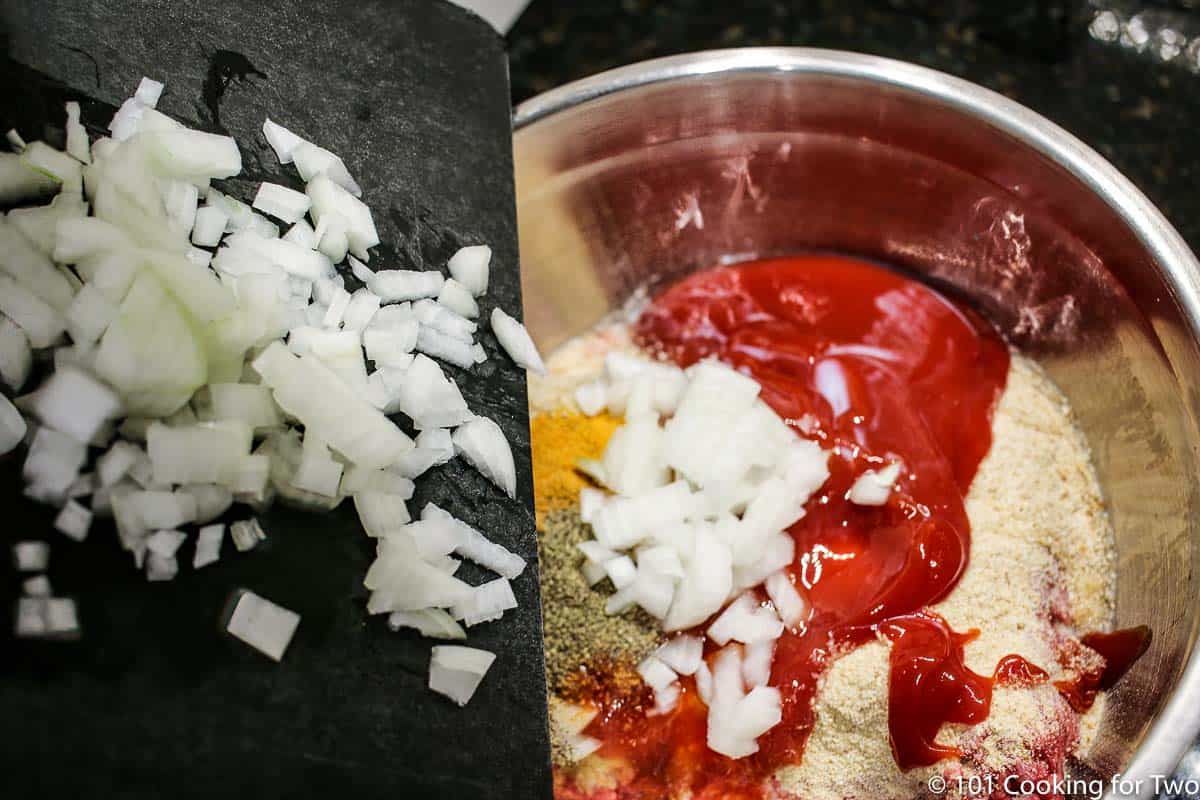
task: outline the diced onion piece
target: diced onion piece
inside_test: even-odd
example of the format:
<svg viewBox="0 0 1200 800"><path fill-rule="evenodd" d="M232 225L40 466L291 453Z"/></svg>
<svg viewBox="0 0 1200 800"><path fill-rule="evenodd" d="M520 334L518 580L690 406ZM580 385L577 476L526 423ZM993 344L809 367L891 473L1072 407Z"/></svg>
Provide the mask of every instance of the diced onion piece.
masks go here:
<svg viewBox="0 0 1200 800"><path fill-rule="evenodd" d="M603 546L599 542L592 540L587 540L577 544L577 548L582 552L586 560L591 563L601 565L610 560L617 558L619 554L615 551Z"/></svg>
<svg viewBox="0 0 1200 800"><path fill-rule="evenodd" d="M28 429L27 424L21 414L6 396L0 394L0 456L9 453L19 445L26 436Z"/></svg>
<svg viewBox="0 0 1200 800"><path fill-rule="evenodd" d="M494 421L485 417L477 416L456 429L452 437L456 452L511 497L515 497L516 481L515 467L510 446L502 430Z"/></svg>
<svg viewBox="0 0 1200 800"><path fill-rule="evenodd" d="M805 621L808 617L810 608L808 603L793 584L786 572L780 571L771 575L766 579L765 586L767 594L785 625L789 627L793 627Z"/></svg>
<svg viewBox="0 0 1200 800"><path fill-rule="evenodd" d="M58 182L69 186L78 185L82 177L82 167L80 162L63 152L53 148L41 141L36 141L29 144L22 152L20 157L27 166Z"/></svg>
<svg viewBox="0 0 1200 800"><path fill-rule="evenodd" d="M461 619L465 625L469 626L500 619L506 611L517 608L517 603L510 584L506 578L501 577L473 588L469 595L453 606L451 613L457 619Z"/></svg>
<svg viewBox="0 0 1200 800"><path fill-rule="evenodd" d="M374 272L364 264L353 256L349 256L348 261L350 265L353 276L365 285L369 285L374 276Z"/></svg>
<svg viewBox="0 0 1200 800"><path fill-rule="evenodd" d="M412 419L418 429L451 427L467 422L473 418L456 384L448 378L433 360L423 355L417 355L405 372L398 387L399 409Z"/></svg>
<svg viewBox="0 0 1200 800"><path fill-rule="evenodd" d="M664 630L672 631L690 628L700 624L721 607L732 588L732 559L728 546L708 530L701 528L695 531L694 552L687 565L685 577L679 584L671 608L663 623Z"/></svg>
<svg viewBox="0 0 1200 800"><path fill-rule="evenodd" d="M703 654L703 639L699 636L688 634L681 634L669 640L663 644L655 651L655 655L662 661L680 675L694 675L701 665Z"/></svg>
<svg viewBox="0 0 1200 800"><path fill-rule="evenodd" d="M82 163L87 164L91 162L90 148L86 130L80 121L80 104L75 101L68 101L65 106L67 115L66 130L66 153Z"/></svg>
<svg viewBox="0 0 1200 800"><path fill-rule="evenodd" d="M29 341L22 329L6 316L0 315L0 379L14 392L20 391L27 379L32 365L32 356Z"/></svg>
<svg viewBox="0 0 1200 800"><path fill-rule="evenodd" d="M233 503L233 492L229 487L221 485L204 483L194 483L181 486L175 491L190 496L195 501L196 509L195 516L193 521L199 524L207 523L224 513ZM252 459L256 456L248 456L247 459Z"/></svg>
<svg viewBox="0 0 1200 800"><path fill-rule="evenodd" d="M27 144L16 129L10 129L6 134L6 139L14 150L18 153L25 148Z"/></svg>
<svg viewBox="0 0 1200 800"><path fill-rule="evenodd" d="M677 681L677 674L672 668L654 655L650 655L638 664L637 671L647 685L656 691L664 688Z"/></svg>
<svg viewBox="0 0 1200 800"><path fill-rule="evenodd" d="M52 587L48 578L44 575L38 575L33 577L25 579L22 583L22 591L25 596L34 597L46 597L52 594Z"/></svg>
<svg viewBox="0 0 1200 800"><path fill-rule="evenodd" d="M293 163L293 150L305 140L288 129L274 122L269 117L264 120L262 130L265 138L276 154L280 164L288 164Z"/></svg>
<svg viewBox="0 0 1200 800"><path fill-rule="evenodd" d="M32 347L37 348L49 347L57 342L67 327L63 316L39 297L5 274L0 274L0 311L18 325L26 334Z"/></svg>
<svg viewBox="0 0 1200 800"><path fill-rule="evenodd" d="M471 342L462 340L448 335L425 325L420 325L415 348L426 354L439 359L463 369L468 369L476 364L476 354Z"/></svg>
<svg viewBox="0 0 1200 800"><path fill-rule="evenodd" d="M75 479L86 458L86 443L44 426L38 429L32 440L23 468L23 476L26 482L36 489L40 496L52 502L62 498Z"/></svg>
<svg viewBox="0 0 1200 800"><path fill-rule="evenodd" d="M341 158L329 151L306 141L302 140L292 147L291 153L298 172L305 181L310 181L319 176L324 176L356 198L361 196L361 189L350 174Z"/></svg>
<svg viewBox="0 0 1200 800"><path fill-rule="evenodd" d="M275 183L264 182L260 185L252 203L252 207L290 224L298 223L309 211L312 201L306 194Z"/></svg>
<svg viewBox="0 0 1200 800"><path fill-rule="evenodd" d="M449 698L460 706L465 706L473 696L485 675L495 661L495 655L491 652L469 647L449 645L433 646L429 678L429 688Z"/></svg>
<svg viewBox="0 0 1200 800"><path fill-rule="evenodd" d="M165 183L163 194L164 204L170 227L184 237L189 237L194 227L198 207L199 195L198 188L191 182L180 180L173 180Z"/></svg>
<svg viewBox="0 0 1200 800"><path fill-rule="evenodd" d="M316 249L317 242L314 229L307 221L302 219L295 223L282 238L287 241L309 249Z"/></svg>
<svg viewBox="0 0 1200 800"><path fill-rule="evenodd" d="M354 331L363 331L380 308L380 298L372 293L369 289L361 288L352 294L343 315L343 329Z"/></svg>
<svg viewBox="0 0 1200 800"><path fill-rule="evenodd" d="M37 391L28 397L28 409L43 423L84 443L90 442L104 424L118 417L122 410L121 400L113 390L86 372L76 367L71 366L58 369Z"/></svg>
<svg viewBox="0 0 1200 800"><path fill-rule="evenodd" d="M101 487L107 487L115 484L127 475L134 465L141 459L147 459L146 454L138 446L125 441L117 441L96 461L96 474Z"/></svg>
<svg viewBox="0 0 1200 800"><path fill-rule="evenodd" d="M0 203L7 205L46 198L59 191L61 183L25 163L19 154L11 153L0 153Z"/></svg>
<svg viewBox="0 0 1200 800"><path fill-rule="evenodd" d="M82 541L86 538L92 522L92 512L75 500L69 500L60 511L55 520L54 528L75 541Z"/></svg>
<svg viewBox="0 0 1200 800"><path fill-rule="evenodd" d="M256 517L231 523L230 536L235 546L239 552L245 552L254 548L262 541L266 540L266 534Z"/></svg>
<svg viewBox="0 0 1200 800"><path fill-rule="evenodd" d="M251 429L245 423L234 420L224 420L174 428L158 423L151 424L147 431L148 451L155 479L164 483L228 483L234 479L243 458L249 455L252 435Z"/></svg>
<svg viewBox="0 0 1200 800"><path fill-rule="evenodd" d="M197 513L196 499L187 493L166 491L142 491L131 493L128 497L128 502L144 526L149 529L170 529L194 521Z"/></svg>
<svg viewBox="0 0 1200 800"><path fill-rule="evenodd" d="M262 376L264 383L273 389L276 402L283 410L300 420L308 430L313 431L349 460L362 466L383 468L393 463L405 452L413 447L412 441L364 398L357 394L317 359L309 355L296 358L281 342L273 342L253 363L254 369Z"/></svg>
<svg viewBox="0 0 1200 800"><path fill-rule="evenodd" d="M524 570L526 565L525 560L501 545L490 540L481 533L466 523L454 517L448 512L432 503L428 503L422 510L421 516L422 520L431 519L451 520L463 533L463 542L454 552L510 580L517 578Z"/></svg>
<svg viewBox="0 0 1200 800"><path fill-rule="evenodd" d="M177 559L173 556L165 556L148 550L143 542L142 549L138 551L145 560L146 577L149 582L160 582L171 581L177 576L179 567Z"/></svg>
<svg viewBox="0 0 1200 800"><path fill-rule="evenodd" d="M16 542L13 546L14 564L17 570L21 572L42 572L47 569L49 561L50 546L47 542L29 540Z"/></svg>
<svg viewBox="0 0 1200 800"><path fill-rule="evenodd" d="M405 504L406 498L399 494L377 491L362 491L354 494L355 507L362 525L368 535L378 538L410 521L410 516Z"/></svg>
<svg viewBox="0 0 1200 800"><path fill-rule="evenodd" d="M747 592L741 595L720 614L707 629L708 638L718 645L724 645L732 639L747 644L779 638L783 630L783 625L772 608L760 606L752 594Z"/></svg>
<svg viewBox="0 0 1200 800"><path fill-rule="evenodd" d="M133 97L144 106L148 108L156 108L158 102L164 89L164 84L160 82L144 76L141 79Z"/></svg>
<svg viewBox="0 0 1200 800"><path fill-rule="evenodd" d="M372 292L380 297L383 303L391 303L436 297L440 292L445 280L441 273L434 271L384 270L373 273L367 285Z"/></svg>
<svg viewBox="0 0 1200 800"><path fill-rule="evenodd" d="M219 244L229 219L228 215L219 207L211 205L206 205L197 209L191 236L192 243L198 246L213 247Z"/></svg>
<svg viewBox="0 0 1200 800"><path fill-rule="evenodd" d="M221 546L225 533L225 525L219 523L202 527L199 531L193 561L193 568L198 569L213 563L219 560Z"/></svg>
<svg viewBox="0 0 1200 800"><path fill-rule="evenodd" d="M187 538L187 534L179 530L158 530L146 539L146 545L149 551L165 559L174 558L179 549Z"/></svg>
<svg viewBox="0 0 1200 800"><path fill-rule="evenodd" d="M277 662L281 660L300 622L300 616L294 612L280 606L248 590L242 590L226 627L229 633Z"/></svg>
<svg viewBox="0 0 1200 800"><path fill-rule="evenodd" d="M607 403L607 391L605 385L602 381L591 381L579 385L574 392L574 399L581 412L588 416L595 416L604 411Z"/></svg>
<svg viewBox="0 0 1200 800"><path fill-rule="evenodd" d="M627 556L620 556L604 563L605 571L616 589L623 589L633 584L637 576L637 569L632 559Z"/></svg>
<svg viewBox="0 0 1200 800"><path fill-rule="evenodd" d="M590 562L584 562L581 566L581 572L589 586L594 586L605 579L607 575L602 565Z"/></svg>
<svg viewBox="0 0 1200 800"><path fill-rule="evenodd" d="M487 292L489 280L489 268L492 251L488 245L475 245L461 248L449 259L447 267L453 278L462 285L476 297L483 295Z"/></svg>
<svg viewBox="0 0 1200 800"><path fill-rule="evenodd" d="M766 686L770 678L771 669L776 643L774 639L764 639L745 646L742 668L744 682L749 687Z"/></svg>
<svg viewBox="0 0 1200 800"><path fill-rule="evenodd" d="M491 328L502 346L509 355L519 366L542 375L546 375L546 369L542 359L524 326L498 307L493 309L491 317Z"/></svg>
<svg viewBox="0 0 1200 800"><path fill-rule="evenodd" d="M403 628L417 629L424 637L448 640L464 640L468 637L460 624L445 610L438 608L430 608L412 611L395 611L388 616L388 627L395 632Z"/></svg>
<svg viewBox="0 0 1200 800"><path fill-rule="evenodd" d="M902 467L901 462L893 462L879 470L866 470L855 480L848 494L848 498L852 503L865 506L881 506L886 504L896 480L899 478Z"/></svg>
<svg viewBox="0 0 1200 800"><path fill-rule="evenodd" d="M238 420L257 431L276 428L282 425L283 420L268 388L258 384L215 383L208 386L211 400L212 416L214 420Z"/></svg>
<svg viewBox="0 0 1200 800"><path fill-rule="evenodd" d="M159 174L165 177L186 179L227 178L238 174L243 166L235 138L184 128L172 130L161 130L145 133L141 136Z"/></svg>
<svg viewBox="0 0 1200 800"><path fill-rule="evenodd" d="M476 318L479 314L478 305L471 291L453 277L445 280L437 296L437 302L465 318Z"/></svg>
<svg viewBox="0 0 1200 800"><path fill-rule="evenodd" d="M308 182L306 192L312 200L311 214L315 222L319 225L322 218L328 214L335 214L344 219L347 226L346 233L350 252L360 259L365 260L369 258L368 249L379 244L379 238L369 208L344 188L322 173ZM384 295L376 290L376 294Z"/></svg>

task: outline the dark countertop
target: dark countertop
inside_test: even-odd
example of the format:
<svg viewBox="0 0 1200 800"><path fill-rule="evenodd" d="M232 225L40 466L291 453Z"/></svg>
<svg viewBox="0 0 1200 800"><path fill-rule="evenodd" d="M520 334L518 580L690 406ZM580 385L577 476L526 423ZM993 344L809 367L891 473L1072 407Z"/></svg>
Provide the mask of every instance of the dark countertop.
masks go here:
<svg viewBox="0 0 1200 800"><path fill-rule="evenodd" d="M698 0L618 0L567 4L534 0L507 37L514 104L567 82L636 61L699 50L749 46L807 46L851 50L914 62L976 82L1017 100L1064 127L1104 155L1158 205L1195 251L1200 251L1200 195L1194 188L1200 173L1200 150L1194 146L1193 132L1200 122L1200 0L1129 3L1124 0L941 0L751 0L727 5ZM1103 24L1088 28L1105 11L1119 16L1100 21L1141 22L1149 37L1144 44L1125 27L1106 36ZM1200 778L1200 748L1195 748L1183 759L1177 778Z"/></svg>

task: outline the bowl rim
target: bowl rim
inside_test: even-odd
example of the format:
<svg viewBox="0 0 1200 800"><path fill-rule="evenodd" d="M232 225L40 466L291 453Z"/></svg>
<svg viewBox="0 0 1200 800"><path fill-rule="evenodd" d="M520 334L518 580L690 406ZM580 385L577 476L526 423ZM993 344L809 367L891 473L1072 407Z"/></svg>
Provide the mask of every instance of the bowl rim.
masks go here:
<svg viewBox="0 0 1200 800"><path fill-rule="evenodd" d="M1160 268L1183 311L1194 341L1200 342L1200 262L1174 227L1143 193L1100 154L1060 126L1018 102L966 80L929 68L893 59L847 51L799 47L754 47L702 51L644 61L606 71L550 90L519 104L513 115L514 145L523 131L558 114L598 99L655 84L678 82L720 74L759 73L799 73L861 80L911 91L979 119L1032 147L1082 182L1120 216ZM1121 776L1142 784L1133 794L1118 794L1111 785L1105 797L1153 797L1153 776L1170 776L1200 731L1200 715L1193 710L1200 704L1200 650L1194 644L1174 690Z"/></svg>

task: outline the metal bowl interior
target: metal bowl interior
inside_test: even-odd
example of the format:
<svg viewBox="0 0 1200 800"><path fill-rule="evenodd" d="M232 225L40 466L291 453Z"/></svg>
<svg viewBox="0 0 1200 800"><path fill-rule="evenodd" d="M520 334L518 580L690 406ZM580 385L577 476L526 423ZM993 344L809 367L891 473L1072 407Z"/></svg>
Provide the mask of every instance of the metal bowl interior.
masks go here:
<svg viewBox="0 0 1200 800"><path fill-rule="evenodd" d="M545 350L589 328L641 287L653 287L726 260L826 249L873 258L911 271L984 309L1012 343L1039 360L1066 393L1090 442L1115 526L1119 564L1116 625L1151 624L1155 638L1149 652L1111 693L1098 741L1077 769L1136 777L1170 772L1199 727L1200 672L1191 658L1197 627L1197 388L1200 384L1200 273L1195 258L1159 212L1102 158L1052 123L997 94L931 70L868 56L806 49L753 49L688 55L625 68L544 94L518 108L514 148L526 323Z"/></svg>

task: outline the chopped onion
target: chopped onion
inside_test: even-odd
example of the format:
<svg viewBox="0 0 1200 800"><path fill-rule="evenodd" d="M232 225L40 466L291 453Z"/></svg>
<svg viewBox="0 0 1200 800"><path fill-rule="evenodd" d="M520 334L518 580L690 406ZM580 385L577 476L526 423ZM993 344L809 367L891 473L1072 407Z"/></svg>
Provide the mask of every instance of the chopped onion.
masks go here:
<svg viewBox="0 0 1200 800"><path fill-rule="evenodd" d="M176 491L189 496L195 501L196 508L194 522L200 524L207 523L224 513L233 503L233 490L223 485L199 483L180 486ZM247 460L257 458L248 455Z"/></svg>
<svg viewBox="0 0 1200 800"><path fill-rule="evenodd" d="M260 186L252 203L252 207L290 224L298 223L309 211L312 201L306 194L294 190L278 184L263 182Z"/></svg>
<svg viewBox="0 0 1200 800"><path fill-rule="evenodd" d="M426 354L440 359L463 369L468 369L476 363L476 353L471 342L461 340L445 334L428 326L420 325L415 348Z"/></svg>
<svg viewBox="0 0 1200 800"><path fill-rule="evenodd" d="M467 422L473 418L456 384L448 378L434 361L423 355L417 355L404 374L404 379L398 386L400 410L410 417L418 429L451 427Z"/></svg>
<svg viewBox="0 0 1200 800"><path fill-rule="evenodd" d="M25 579L22 583L22 591L24 595L31 597L46 597L52 594L52 588L49 579L44 575L38 575L33 577Z"/></svg>
<svg viewBox="0 0 1200 800"><path fill-rule="evenodd" d="M298 172L304 181L310 181L319 176L324 176L356 198L361 196L361 189L351 176L341 159L331 152L306 141L302 140L293 146L291 152Z"/></svg>
<svg viewBox="0 0 1200 800"><path fill-rule="evenodd" d="M148 77L142 77L133 97L147 108L155 108L160 98L164 88L164 84Z"/></svg>
<svg viewBox="0 0 1200 800"><path fill-rule="evenodd" d="M7 454L17 447L24 439L28 430L27 424L21 414L7 397L0 395L0 455Z"/></svg>
<svg viewBox="0 0 1200 800"><path fill-rule="evenodd" d="M198 569L216 562L220 557L220 549L225 533L225 524L211 524L199 529L193 562L193 568Z"/></svg>
<svg viewBox="0 0 1200 800"><path fill-rule="evenodd" d="M363 261L369 258L368 249L379 244L379 238L369 209L351 193L327 176L323 174L315 177L307 184L306 191L312 201L311 214L318 226L325 215L336 214L346 221L346 232L350 252ZM384 296L382 292L375 290L377 294Z"/></svg>
<svg viewBox="0 0 1200 800"><path fill-rule="evenodd" d="M143 543L141 552L145 560L146 577L149 582L162 582L174 580L178 573L178 560L173 556L165 556L149 551Z"/></svg>
<svg viewBox="0 0 1200 800"><path fill-rule="evenodd" d="M235 546L240 553L256 548L261 541L266 540L266 535L256 517L251 519L234 522L230 528L230 536Z"/></svg>
<svg viewBox="0 0 1200 800"><path fill-rule="evenodd" d="M437 519L452 521L460 530L463 536L463 543L454 550L460 555L510 580L517 578L524 571L526 564L524 559L508 550L503 546L490 540L481 533L466 523L454 517L448 512L433 503L427 503L421 514L422 520Z"/></svg>
<svg viewBox="0 0 1200 800"><path fill-rule="evenodd" d="M234 420L242 422L257 432L279 428L282 424L283 420L268 388L261 385L251 384L215 383L208 386L211 400L212 418L216 420Z"/></svg>
<svg viewBox="0 0 1200 800"><path fill-rule="evenodd" d="M229 220L228 214L219 207L211 205L206 205L197 209L191 235L191 240L193 244L206 247L216 246L220 241Z"/></svg>
<svg viewBox="0 0 1200 800"><path fill-rule="evenodd" d="M158 491L141 491L131 493L127 499L133 512L137 514L143 526L149 529L170 529L195 520L197 513L197 505L194 497L184 492Z"/></svg>
<svg viewBox="0 0 1200 800"><path fill-rule="evenodd" d="M233 480L242 461L250 453L251 429L243 421L223 420L174 428L158 423L151 424L147 431L148 452L155 479L165 483L215 483L228 484Z"/></svg>
<svg viewBox="0 0 1200 800"><path fill-rule="evenodd" d="M605 409L607 402L607 393L605 385L602 381L593 381L579 385L574 392L574 399L581 412L588 416L596 416Z"/></svg>
<svg viewBox="0 0 1200 800"><path fill-rule="evenodd" d="M463 640L467 638L466 633L448 612L437 607L412 611L395 611L388 616L388 627L395 632L403 628L416 629L425 637L449 640Z"/></svg>
<svg viewBox="0 0 1200 800"><path fill-rule="evenodd" d="M702 663L703 649L703 639L697 635L681 634L670 639L659 647L655 652L656 657L680 675L694 675Z"/></svg>
<svg viewBox="0 0 1200 800"><path fill-rule="evenodd" d="M10 129L6 134L6 139L12 147L18 153L25 148L27 144L16 129Z"/></svg>
<svg viewBox="0 0 1200 800"><path fill-rule="evenodd" d="M316 249L317 242L314 229L305 220L301 219L294 224L282 238L287 241L308 249Z"/></svg>
<svg viewBox="0 0 1200 800"><path fill-rule="evenodd" d="M55 520L54 528L75 541L83 541L87 536L92 520L92 512L74 500L69 500L60 511Z"/></svg>
<svg viewBox="0 0 1200 800"><path fill-rule="evenodd" d="M749 687L766 686L770 678L772 662L775 650L776 643L774 639L764 639L745 646L742 668L744 682Z"/></svg>
<svg viewBox="0 0 1200 800"><path fill-rule="evenodd" d="M491 652L469 647L449 645L433 646L429 678L429 688L449 698L460 706L465 706L474 695L484 676L495 661L495 655Z"/></svg>
<svg viewBox="0 0 1200 800"><path fill-rule="evenodd" d="M476 318L479 314L479 309L473 294L462 284L453 278L445 280L437 296L437 302L465 318Z"/></svg>
<svg viewBox="0 0 1200 800"><path fill-rule="evenodd" d="M637 670L645 683L656 691L664 688L677 681L677 674L671 667L652 654L639 663Z"/></svg>
<svg viewBox="0 0 1200 800"><path fill-rule="evenodd" d="M790 627L795 627L806 620L810 610L809 605L794 585L786 572L780 571L769 576L766 580L765 586L768 596L775 607L783 623Z"/></svg>
<svg viewBox="0 0 1200 800"><path fill-rule="evenodd" d="M510 584L506 578L501 577L473 588L468 596L454 605L451 612L453 617L461 620L468 627L483 623L500 619L506 611L517 608L517 603Z"/></svg>
<svg viewBox="0 0 1200 800"><path fill-rule="evenodd" d="M59 340L66 328L66 323L62 315L40 298L7 275L0 274L0 311L18 325L25 333L34 349L52 346Z"/></svg>
<svg viewBox="0 0 1200 800"><path fill-rule="evenodd" d="M546 369L539 353L524 326L498 307L493 309L491 317L491 324L493 332L506 352L519 366L542 375L546 375Z"/></svg>
<svg viewBox="0 0 1200 800"><path fill-rule="evenodd" d="M362 491L354 494L355 507L364 529L369 536L378 538L410 521L410 516L405 504L406 498L402 495L378 491Z"/></svg>
<svg viewBox="0 0 1200 800"><path fill-rule="evenodd" d="M118 417L122 410L121 400L113 390L86 372L76 367L68 366L56 370L46 382L35 392L27 397L28 408L41 422L86 444L93 439L104 424Z"/></svg>
<svg viewBox="0 0 1200 800"><path fill-rule="evenodd" d="M436 297L440 292L445 280L443 274L434 271L384 270L373 273L367 285L372 292L380 297L383 303L391 303Z"/></svg>
<svg viewBox="0 0 1200 800"><path fill-rule="evenodd" d="M90 149L86 130L80 122L80 104L75 101L68 101L65 105L67 117L66 128L66 152L81 163L87 164L91 163Z"/></svg>
<svg viewBox="0 0 1200 800"><path fill-rule="evenodd" d="M0 379L14 392L19 391L27 380L32 364L32 356L29 341L22 329L6 316L0 315Z"/></svg>
<svg viewBox="0 0 1200 800"><path fill-rule="evenodd" d="M732 639L747 644L779 638L783 630L783 625L772 608L759 606L753 595L749 593L744 593L725 609L707 629L708 638L721 647Z"/></svg>
<svg viewBox="0 0 1200 800"><path fill-rule="evenodd" d="M668 614L663 623L664 630L674 631L693 627L700 624L719 609L732 588L732 559L728 546L707 529L699 528L695 533L694 551L688 563L684 579L680 582Z"/></svg>
<svg viewBox="0 0 1200 800"><path fill-rule="evenodd" d="M902 467L901 462L893 462L879 470L866 470L856 479L848 494L848 498L852 503L865 506L880 506L885 505L896 481L899 477Z"/></svg>
<svg viewBox="0 0 1200 800"><path fill-rule="evenodd" d="M515 497L516 481L515 467L511 450L503 432L495 422L486 417L476 416L456 429L452 438L457 453L499 487L510 497Z"/></svg>
<svg viewBox="0 0 1200 800"><path fill-rule="evenodd" d="M187 537L184 532L177 530L158 530L146 539L147 549L152 553L164 559L173 559Z"/></svg>
<svg viewBox="0 0 1200 800"><path fill-rule="evenodd" d="M632 559L627 556L622 556L608 560L603 565L606 573L618 591L633 584L637 576L637 569Z"/></svg>
<svg viewBox="0 0 1200 800"><path fill-rule="evenodd" d="M21 572L42 572L47 569L49 561L50 547L48 543L41 541L18 541L13 545L14 563L17 570Z"/></svg>
<svg viewBox="0 0 1200 800"><path fill-rule="evenodd" d="M300 616L294 612L280 606L248 590L241 590L226 628L229 633L277 662L281 660L300 622Z"/></svg>
<svg viewBox="0 0 1200 800"><path fill-rule="evenodd" d="M483 295L487 292L489 280L489 266L492 253L491 248L486 245L474 245L459 249L448 261L447 267L453 278L462 285L476 297Z"/></svg>
<svg viewBox="0 0 1200 800"><path fill-rule="evenodd" d="M86 458L86 443L45 426L38 429L32 440L23 469L23 477L27 483L36 488L38 494L51 500L61 499L75 479Z"/></svg>
<svg viewBox="0 0 1200 800"><path fill-rule="evenodd" d="M268 116L263 123L262 130L265 138L276 154L280 164L288 164L293 163L293 150L305 140L288 129L274 122Z"/></svg>
<svg viewBox="0 0 1200 800"><path fill-rule="evenodd" d="M343 326L345 330L362 331L369 325L371 320L380 308L381 299L366 288L361 288L352 294L343 316Z"/></svg>

